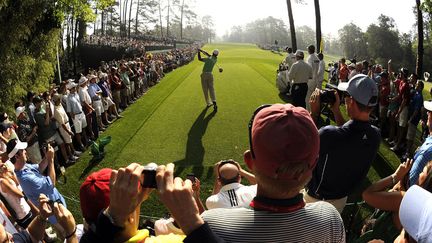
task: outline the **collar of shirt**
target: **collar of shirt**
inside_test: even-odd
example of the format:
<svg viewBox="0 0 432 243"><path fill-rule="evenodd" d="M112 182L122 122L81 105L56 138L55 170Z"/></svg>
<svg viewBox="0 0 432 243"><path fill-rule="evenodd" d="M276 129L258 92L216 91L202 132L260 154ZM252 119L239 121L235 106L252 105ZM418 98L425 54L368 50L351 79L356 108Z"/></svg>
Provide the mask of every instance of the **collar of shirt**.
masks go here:
<svg viewBox="0 0 432 243"><path fill-rule="evenodd" d="M367 127L369 127L372 125L368 122L370 121L351 120L350 120L344 124L343 127L348 127L354 129L361 129L361 130Z"/></svg>
<svg viewBox="0 0 432 243"><path fill-rule="evenodd" d="M305 203L303 199L303 194L299 193L298 195L292 198L288 199L272 199L258 196L254 198L250 204L250 205L254 210L261 211L267 211L281 213L285 213L297 211L305 206Z"/></svg>
<svg viewBox="0 0 432 243"><path fill-rule="evenodd" d="M226 185L222 187L221 187L220 191L226 191L240 187L244 186L239 183L231 183Z"/></svg>

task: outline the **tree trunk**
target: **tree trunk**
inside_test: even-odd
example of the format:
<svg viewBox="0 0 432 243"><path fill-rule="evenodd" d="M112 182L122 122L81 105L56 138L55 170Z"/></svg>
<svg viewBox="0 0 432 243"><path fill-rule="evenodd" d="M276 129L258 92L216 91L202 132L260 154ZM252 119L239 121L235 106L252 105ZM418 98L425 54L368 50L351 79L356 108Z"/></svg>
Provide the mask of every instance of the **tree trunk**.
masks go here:
<svg viewBox="0 0 432 243"><path fill-rule="evenodd" d="M181 10L180 25L180 40L184 39L183 38L183 24L184 8L184 4L185 0L182 1Z"/></svg>
<svg viewBox="0 0 432 243"><path fill-rule="evenodd" d="M163 32L162 17L161 4L161 0L159 0L159 14L160 26L160 30L161 38L163 38Z"/></svg>
<svg viewBox="0 0 432 243"><path fill-rule="evenodd" d="M96 14L94 25L94 34L96 34L97 30L97 22L98 10L96 7L95 12L95 16Z"/></svg>
<svg viewBox="0 0 432 243"><path fill-rule="evenodd" d="M101 14L101 35L104 35L104 30L105 26L104 22L105 16L105 10L103 10Z"/></svg>
<svg viewBox="0 0 432 243"><path fill-rule="evenodd" d="M168 4L167 11L167 25L166 36L168 39L169 35L169 29L170 13L170 0L167 0Z"/></svg>
<svg viewBox="0 0 432 243"><path fill-rule="evenodd" d="M423 56L424 52L423 43L424 39L423 26L423 20L422 11L420 8L420 4L421 6L420 0L416 0L417 15L418 37L417 59L416 64L416 73L418 77L422 78L423 70Z"/></svg>
<svg viewBox="0 0 432 243"><path fill-rule="evenodd" d="M321 24L320 9L319 0L314 0L315 9L316 23L316 53L319 53L323 51L322 49L321 51L321 37L322 39L321 30Z"/></svg>
<svg viewBox="0 0 432 243"><path fill-rule="evenodd" d="M138 35L138 28L139 18L139 14L140 0L138 0L137 3L136 15L135 24L135 35Z"/></svg>
<svg viewBox="0 0 432 243"><path fill-rule="evenodd" d="M78 26L78 22L79 22L78 18L74 20L75 24L74 25L73 40L72 52L73 56L73 67L74 73L76 76L77 72L77 60L76 56L77 48L77 42Z"/></svg>
<svg viewBox="0 0 432 243"><path fill-rule="evenodd" d="M293 51L294 52L297 50L296 35L295 31L294 20L292 11L291 0L287 0L288 15L289 19L290 28L291 38L291 43Z"/></svg>
<svg viewBox="0 0 432 243"><path fill-rule="evenodd" d="M129 7L129 13L128 28L128 36L130 39L131 27L131 16L132 12L133 0L131 0Z"/></svg>

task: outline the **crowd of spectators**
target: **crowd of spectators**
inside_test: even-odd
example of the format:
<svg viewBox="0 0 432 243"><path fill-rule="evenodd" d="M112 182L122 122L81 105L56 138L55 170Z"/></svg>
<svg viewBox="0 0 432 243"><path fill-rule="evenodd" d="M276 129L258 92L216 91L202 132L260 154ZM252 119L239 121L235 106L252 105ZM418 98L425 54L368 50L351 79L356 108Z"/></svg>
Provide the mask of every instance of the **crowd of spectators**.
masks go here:
<svg viewBox="0 0 432 243"><path fill-rule="evenodd" d="M132 52L135 53L141 53L147 50L145 48L158 46L167 49L176 48L177 43L181 44L192 45L198 45L201 43L198 41L184 39L180 40L176 40L176 38L164 38L153 36L138 36L126 37L103 35L90 35L83 38L83 44L92 46L103 47L109 47L111 48L125 50L126 53Z"/></svg>
<svg viewBox="0 0 432 243"><path fill-rule="evenodd" d="M50 90L39 94L29 91L23 99L16 102L15 107L15 119L10 119L7 113L1 112L0 137L0 153L1 157L0 180L0 216L7 232L11 233L28 232L34 242L44 239L49 241L56 237L60 239L69 239L74 229L64 224L72 222L69 216L64 219L64 214L70 215L63 197L55 186L59 176L64 174L67 167L75 163L84 150L95 141L104 130L117 119L122 118L121 112L132 104L150 88L160 82L166 73L192 61L196 53L197 46L192 45L187 47L158 53L145 53L141 57L135 58L102 62L98 69L90 69L75 80L69 79L51 87ZM34 235L34 227L30 229L32 225L45 222L47 218L51 226L46 232L42 230L38 235ZM42 218L40 207L49 208ZM49 199L41 201L40 194ZM42 201L49 201L49 207ZM38 224L44 229L45 224Z"/></svg>
<svg viewBox="0 0 432 243"><path fill-rule="evenodd" d="M409 153L415 143L408 134L417 132L415 121L425 109L424 128L428 135L432 134L432 101L423 101L421 94L422 82L413 79L405 68L393 76L390 61L387 72L377 65L369 66L366 71L356 65L346 66L346 73L343 59L337 69L337 89L326 91L333 94L333 101L324 101L322 89L323 55L319 54L304 63L304 53L290 53L284 64L291 89L302 89L302 106L287 104L262 105L256 109L248 123L249 149L244 152L244 161L248 170L232 159L222 160L214 165L214 182L212 194L203 203L200 196L201 182L196 176L185 179L174 177L174 165L142 165L133 163L123 168L104 168L89 175L82 184L79 193L83 224L77 224L68 209L64 198L56 188L58 167L73 164L82 151L113 121L121 117L120 113L161 80L165 72L192 61L196 53L196 46L166 53L148 54L138 58L105 62L96 70L91 69L77 80L68 80L40 95L29 92L25 100L16 103L16 125L9 119L7 113L2 115L0 145L2 152L2 163L0 170L1 219L0 242L37 242L43 239L51 240L53 230L59 239L68 242L346 242L346 231L341 215L349 196L362 184L377 153L384 127L389 125L394 111L395 146L404 146L408 157L393 174L373 183L363 191L363 198L370 206L389 212L393 220L389 222L396 233L391 236L399 242L430 242L432 238L432 209L432 173L430 136L425 141L415 153ZM146 228L140 228L141 205L146 201L152 191L156 191L161 201L170 213L170 218L157 220ZM321 114L322 106L328 106L337 125L324 125ZM345 121L340 109L340 104L345 104L349 120ZM408 110L408 119L403 127L404 108ZM310 85L314 85L307 100L306 95ZM399 103L393 110L389 107L392 102ZM407 126L408 122L415 124L414 131ZM314 48L309 47L309 55L314 54ZM246 179L248 185L242 185L242 178ZM374 238L383 239L378 233ZM298 90L290 90L294 96ZM52 230L46 229L48 222ZM379 119L376 123L371 117Z"/></svg>

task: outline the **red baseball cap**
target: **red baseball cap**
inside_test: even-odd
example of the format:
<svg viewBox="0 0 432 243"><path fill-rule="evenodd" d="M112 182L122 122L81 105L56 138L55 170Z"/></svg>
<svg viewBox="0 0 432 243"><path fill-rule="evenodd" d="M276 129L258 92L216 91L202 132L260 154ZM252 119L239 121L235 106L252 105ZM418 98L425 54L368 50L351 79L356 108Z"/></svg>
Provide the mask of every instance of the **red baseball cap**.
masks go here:
<svg viewBox="0 0 432 243"><path fill-rule="evenodd" d="M110 188L109 186L112 169L108 168L105 168L98 171L94 172L87 177L83 183L80 188L80 202L82 214L85 219L89 224L96 223L98 216L100 212L108 207L110 202Z"/></svg>
<svg viewBox="0 0 432 243"><path fill-rule="evenodd" d="M306 163L311 171L315 166L319 154L320 144L318 131L308 111L301 107L296 107L291 104L274 104L259 111L255 117L252 126L252 141L255 157L253 161L255 167L262 173L270 177L284 179L293 179L290 173L283 173L289 171L289 166L295 164Z"/></svg>

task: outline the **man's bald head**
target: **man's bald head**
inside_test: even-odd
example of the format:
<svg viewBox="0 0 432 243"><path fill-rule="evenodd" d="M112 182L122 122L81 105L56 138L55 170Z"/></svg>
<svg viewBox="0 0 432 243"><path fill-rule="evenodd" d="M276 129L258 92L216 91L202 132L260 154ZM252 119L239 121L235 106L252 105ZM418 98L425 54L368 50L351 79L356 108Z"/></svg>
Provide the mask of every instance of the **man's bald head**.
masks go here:
<svg viewBox="0 0 432 243"><path fill-rule="evenodd" d="M221 165L219 168L219 179L223 185L230 184L230 183L239 182L240 178L240 172L238 166L234 164L230 163L228 163Z"/></svg>

